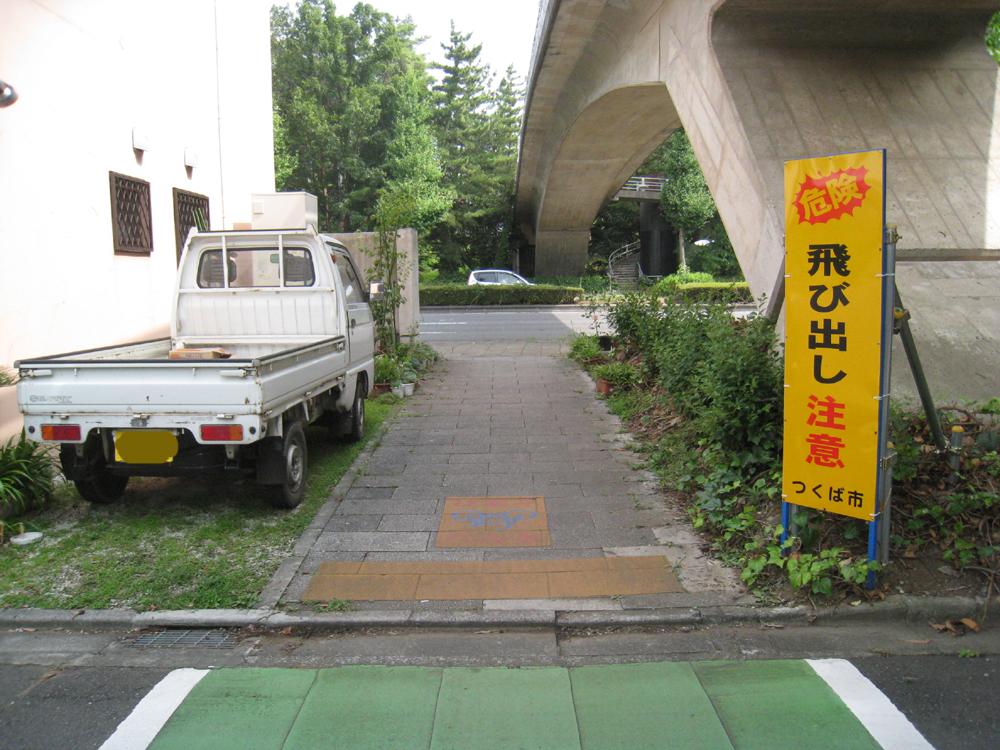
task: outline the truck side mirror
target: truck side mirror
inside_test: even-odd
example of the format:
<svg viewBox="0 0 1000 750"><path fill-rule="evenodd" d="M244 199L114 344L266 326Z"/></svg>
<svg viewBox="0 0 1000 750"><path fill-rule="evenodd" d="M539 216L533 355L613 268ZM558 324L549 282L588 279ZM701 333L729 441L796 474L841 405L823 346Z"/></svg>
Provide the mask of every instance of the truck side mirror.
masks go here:
<svg viewBox="0 0 1000 750"><path fill-rule="evenodd" d="M371 282L369 288L369 301L381 301L384 297L384 282L379 281L377 282Z"/></svg>

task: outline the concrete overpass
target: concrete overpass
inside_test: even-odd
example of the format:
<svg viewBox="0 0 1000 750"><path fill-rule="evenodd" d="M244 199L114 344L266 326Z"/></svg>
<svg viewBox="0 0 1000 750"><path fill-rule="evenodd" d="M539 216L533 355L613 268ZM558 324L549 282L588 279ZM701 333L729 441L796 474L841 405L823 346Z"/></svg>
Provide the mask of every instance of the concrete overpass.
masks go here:
<svg viewBox="0 0 1000 750"><path fill-rule="evenodd" d="M781 300L783 222L782 161L806 156L883 147L888 148L888 221L898 224L901 235L899 281L904 300L913 308L915 325L962 349L991 348L1000 364L1000 148L998 66L986 52L982 36L996 0L687 0L543 0L540 7L519 160L516 210L519 223L535 246L535 274L552 275L578 272L586 260L589 229L597 212L659 143L677 127L685 127L752 290ZM967 375L960 391L969 397L999 391L996 374Z"/></svg>

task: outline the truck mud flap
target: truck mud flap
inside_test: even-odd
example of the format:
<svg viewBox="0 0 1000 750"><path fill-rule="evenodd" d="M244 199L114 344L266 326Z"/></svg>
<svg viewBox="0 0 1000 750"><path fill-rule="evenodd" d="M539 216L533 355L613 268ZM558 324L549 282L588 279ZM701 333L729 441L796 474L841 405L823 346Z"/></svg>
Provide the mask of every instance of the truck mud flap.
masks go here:
<svg viewBox="0 0 1000 750"><path fill-rule="evenodd" d="M259 485L281 485L285 480L285 463L283 453L283 441L279 438L267 438L259 443L256 465L256 480Z"/></svg>

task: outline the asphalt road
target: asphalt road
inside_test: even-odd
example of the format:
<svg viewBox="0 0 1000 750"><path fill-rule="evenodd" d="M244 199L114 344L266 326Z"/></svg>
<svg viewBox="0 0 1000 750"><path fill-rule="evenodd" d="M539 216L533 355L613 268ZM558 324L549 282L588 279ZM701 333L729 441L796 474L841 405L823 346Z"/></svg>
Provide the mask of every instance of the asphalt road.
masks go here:
<svg viewBox="0 0 1000 750"><path fill-rule="evenodd" d="M0 749L99 748L161 679L175 669L248 668L294 670L360 665L438 667L558 667L676 661L729 663L755 660L848 658L916 727L932 745L940 750L994 750L1000 746L1000 715L995 708L1000 675L1000 633L988 618L981 632L955 638L935 632L924 622L897 620L874 621L854 619L809 625L743 624L630 630L480 629L450 628L299 633L234 633L221 648L144 646L137 632L80 632L67 628L23 628L0 631ZM760 709L794 725L798 717L764 692ZM768 747L809 748L808 744L777 743ZM839 747L834 736L821 750ZM204 744L184 747L218 747L207 737ZM268 711L269 702L260 698L259 711Z"/></svg>
<svg viewBox="0 0 1000 750"><path fill-rule="evenodd" d="M421 310L420 337L432 345L436 343L475 343L521 341L564 341L577 332L593 332L593 321L582 307L566 306L562 307L522 309L488 309L452 310L425 308Z"/></svg>

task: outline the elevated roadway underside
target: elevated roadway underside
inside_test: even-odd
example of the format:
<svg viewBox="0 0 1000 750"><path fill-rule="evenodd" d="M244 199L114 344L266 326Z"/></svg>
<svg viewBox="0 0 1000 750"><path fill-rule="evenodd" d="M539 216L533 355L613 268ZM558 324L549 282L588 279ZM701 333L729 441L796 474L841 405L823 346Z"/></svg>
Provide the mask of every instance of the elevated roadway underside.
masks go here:
<svg viewBox="0 0 1000 750"><path fill-rule="evenodd" d="M686 129L748 281L756 295L767 295L773 313L780 307L783 245L783 161L807 156L879 148L888 150L887 220L899 226L899 284L936 390L947 398L996 396L1000 349L1000 118L997 114L997 66L983 46L984 27L996 7L992 0L822 0L805 5L791 0L550 0L541 11L519 162L516 218L535 246L535 274L577 273L586 261L590 226L596 214L664 137L681 125Z"/></svg>

